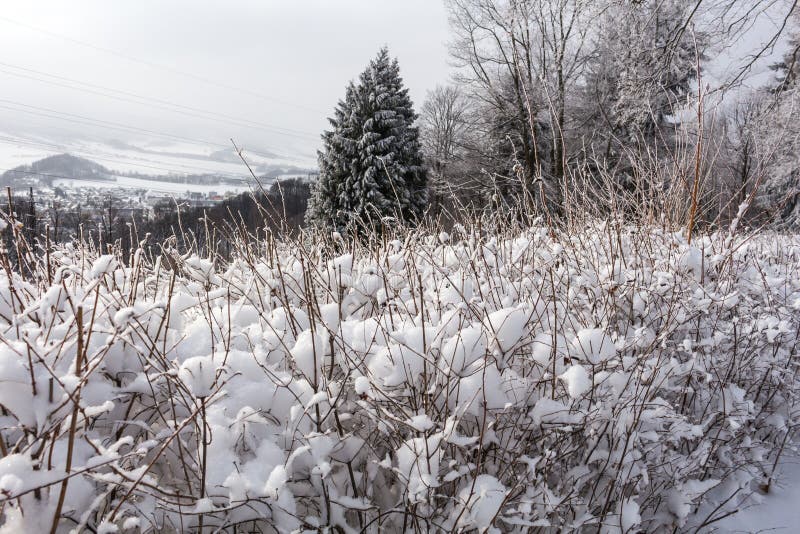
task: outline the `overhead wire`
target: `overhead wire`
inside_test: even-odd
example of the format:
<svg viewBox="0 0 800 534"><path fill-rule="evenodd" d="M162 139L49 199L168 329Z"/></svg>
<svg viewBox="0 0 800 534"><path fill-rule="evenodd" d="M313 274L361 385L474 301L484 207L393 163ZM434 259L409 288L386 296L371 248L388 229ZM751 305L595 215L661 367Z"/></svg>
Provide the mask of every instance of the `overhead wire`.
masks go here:
<svg viewBox="0 0 800 534"><path fill-rule="evenodd" d="M0 72L10 75L87 93L205 120L223 121L236 126L257 129L279 135L300 138L318 138L317 134L240 118L126 91L116 89L5 62L0 62ZM144 134L229 149L226 144L156 131L126 124L69 113L4 99L0 99L5 105L0 108L78 124ZM1 15L1 20L111 54L155 68L165 70L219 87L247 93L260 98L318 113L322 112L228 84L222 83L145 60L124 53L101 47L20 22ZM183 174L190 170L206 174L216 174L230 179L246 181L247 179L225 173L179 164L181 170L115 159L106 154L78 149L78 154L92 159L130 166ZM66 147L53 144L0 136L0 141L10 144L43 147L59 151ZM297 157L275 152L265 153L249 149L248 152L267 158L283 158L291 160Z"/></svg>
<svg viewBox="0 0 800 534"><path fill-rule="evenodd" d="M0 142L9 145L19 145L37 148L43 148L59 152L67 151L72 154L81 156L88 159L147 169L156 170L168 173L183 174L187 174L191 171L196 174L211 175L217 175L232 180L243 181L248 181L246 174L238 175L223 171L212 171L207 168L178 164L178 168L172 168L128 161L113 157L115 155L88 151L84 149L40 141L36 141L16 138L0 135ZM117 170L122 175L123 171ZM113 172L113 168L108 170Z"/></svg>
<svg viewBox="0 0 800 534"><path fill-rule="evenodd" d="M22 22L0 15L0 19L15 25L92 49L116 56L132 62L141 64L175 74L221 88L232 90L261 99L316 113L326 113L322 111L300 104L290 102L257 92L251 89L236 86L180 70L144 59L119 51L97 45Z"/></svg>
<svg viewBox="0 0 800 534"><path fill-rule="evenodd" d="M82 81L4 62L0 62L0 72L13 76L32 80L73 90L80 91L111 99L137 104L196 118L226 122L237 127L244 127L304 139L318 138L317 134L300 130L291 129L246 119L238 118L173 102ZM16 72L8 68L24 72Z"/></svg>
<svg viewBox="0 0 800 534"><path fill-rule="evenodd" d="M77 114L69 113L27 104L16 101L0 98L0 109L4 109L26 113L84 125L96 126L134 133L142 133L179 141L186 141L197 144L203 144L224 149L233 149L232 145L217 142L161 132L107 120L93 118ZM248 149L246 152L266 158L281 158L290 159L298 157L276 152L264 152Z"/></svg>
<svg viewBox="0 0 800 534"><path fill-rule="evenodd" d="M74 176L66 176L62 174L57 174L46 172L42 172L19 169L9 169L0 167L0 172L10 172L18 174L24 174L26 175L31 174L35 176L42 176L48 178L55 178L59 180L69 180L73 182L78 182L83 181L79 178L75 178ZM118 187L125 189L146 189L143 187L118 185ZM204 184L187 184L180 182L168 182L180 185L206 185ZM232 184L213 184L214 186L218 185L222 188ZM146 181L156 181L154 180L147 180L143 178ZM131 178L129 175L124 178Z"/></svg>

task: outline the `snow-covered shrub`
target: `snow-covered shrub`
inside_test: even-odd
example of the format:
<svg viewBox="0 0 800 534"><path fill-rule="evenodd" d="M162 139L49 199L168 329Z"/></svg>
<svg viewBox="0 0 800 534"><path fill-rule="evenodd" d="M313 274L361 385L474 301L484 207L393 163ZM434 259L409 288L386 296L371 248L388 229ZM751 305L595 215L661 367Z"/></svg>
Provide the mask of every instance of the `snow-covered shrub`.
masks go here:
<svg viewBox="0 0 800 534"><path fill-rule="evenodd" d="M140 252L128 258L98 255L86 247L65 246L52 251L26 278L8 269L0 272L0 498L3 532L48 532L56 518L59 533L88 526L96 532L227 531L301 531L328 527L345 532L476 530L526 533L532 528L612 532L671 531L710 524L746 495L769 482L777 453L791 443L798 419L797 347L800 324L800 238L780 235L708 236L688 244L680 233L600 224L569 235L538 228L492 232L463 229L446 239L422 232L369 249L343 240L262 244L263 256L243 254L227 264L215 258L173 255L169 266Z"/></svg>

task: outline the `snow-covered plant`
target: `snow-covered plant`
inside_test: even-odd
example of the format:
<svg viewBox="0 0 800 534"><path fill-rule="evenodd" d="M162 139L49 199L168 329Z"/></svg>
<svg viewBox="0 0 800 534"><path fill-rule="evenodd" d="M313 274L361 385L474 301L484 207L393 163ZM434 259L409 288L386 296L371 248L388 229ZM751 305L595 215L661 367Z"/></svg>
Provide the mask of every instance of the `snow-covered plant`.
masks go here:
<svg viewBox="0 0 800 534"><path fill-rule="evenodd" d="M102 254L76 242L30 258L30 276L13 272L0 253L0 532L249 532L336 531L340 532L531 531L669 532L711 525L752 492L769 486L778 454L792 443L798 417L797 347L800 324L800 241L796 236L713 234L687 242L681 233L598 222L571 234L537 227L504 229L488 220L447 234L436 230L401 231L374 245L310 237L304 242L274 240L242 246L232 261L166 251L164 256Z"/></svg>
<svg viewBox="0 0 800 534"><path fill-rule="evenodd" d="M319 154L320 176L313 186L307 217L308 221L323 227L333 227L341 231L354 227L379 227L386 216L409 222L415 222L425 209L427 176L423 164L418 132L414 123L417 117L411 100L400 76L398 62L389 58L388 48L382 48L377 56L360 76L357 85L352 82L347 87L345 99L339 103L330 121L332 128L323 134L323 149Z"/></svg>

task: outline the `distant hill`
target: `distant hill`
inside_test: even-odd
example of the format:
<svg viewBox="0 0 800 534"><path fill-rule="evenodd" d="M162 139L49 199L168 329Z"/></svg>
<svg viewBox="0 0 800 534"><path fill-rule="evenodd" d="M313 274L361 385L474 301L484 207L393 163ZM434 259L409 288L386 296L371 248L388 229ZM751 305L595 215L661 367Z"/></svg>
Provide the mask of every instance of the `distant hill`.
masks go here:
<svg viewBox="0 0 800 534"><path fill-rule="evenodd" d="M10 186L16 188L32 186L52 186L53 179L66 178L82 180L114 180L112 173L101 165L87 159L67 154L59 154L42 159L27 165L19 166L4 173L0 176L0 182L4 186Z"/></svg>
<svg viewBox="0 0 800 534"><path fill-rule="evenodd" d="M112 170L89 159L65 153L46 157L28 164L18 166L0 175L0 187L11 187L16 190L45 187L52 188L56 180L65 179L77 181L84 180L110 182L109 187L114 187L114 183L119 182L119 177L128 177L143 180L180 184L209 185L217 185L221 187L253 184L252 180L246 176L236 177L215 172L178 174L147 174L128 171ZM267 185L279 179L286 179L292 177L307 177L315 172L292 165L260 165L255 168L261 185ZM216 154L221 157L223 150Z"/></svg>

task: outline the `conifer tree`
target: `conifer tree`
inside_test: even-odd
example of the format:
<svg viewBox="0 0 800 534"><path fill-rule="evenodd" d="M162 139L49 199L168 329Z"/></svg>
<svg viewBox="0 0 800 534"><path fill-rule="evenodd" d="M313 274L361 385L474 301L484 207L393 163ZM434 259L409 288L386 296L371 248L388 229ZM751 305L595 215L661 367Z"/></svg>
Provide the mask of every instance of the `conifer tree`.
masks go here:
<svg viewBox="0 0 800 534"><path fill-rule="evenodd" d="M417 129L414 124L417 117L411 100L400 76L398 62L390 58L387 48L383 48L360 76L357 84L350 82L344 100L339 102L330 120L331 129L323 133L323 150L318 153L320 172L318 181L314 184L307 214L307 222L319 227L344 231L352 227L379 226L386 217L395 217L407 223L415 222L424 211L427 194L427 181Z"/></svg>

